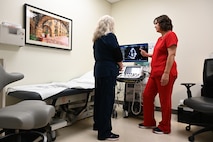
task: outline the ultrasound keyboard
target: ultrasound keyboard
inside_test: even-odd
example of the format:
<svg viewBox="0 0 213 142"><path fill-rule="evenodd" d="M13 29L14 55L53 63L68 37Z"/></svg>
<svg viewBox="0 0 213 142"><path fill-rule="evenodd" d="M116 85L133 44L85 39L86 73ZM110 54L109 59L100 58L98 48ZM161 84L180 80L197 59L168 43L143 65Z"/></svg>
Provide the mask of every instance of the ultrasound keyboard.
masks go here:
<svg viewBox="0 0 213 142"><path fill-rule="evenodd" d="M143 70L142 66L128 66L124 67L124 69L121 74L116 78L120 79L139 79L143 74Z"/></svg>

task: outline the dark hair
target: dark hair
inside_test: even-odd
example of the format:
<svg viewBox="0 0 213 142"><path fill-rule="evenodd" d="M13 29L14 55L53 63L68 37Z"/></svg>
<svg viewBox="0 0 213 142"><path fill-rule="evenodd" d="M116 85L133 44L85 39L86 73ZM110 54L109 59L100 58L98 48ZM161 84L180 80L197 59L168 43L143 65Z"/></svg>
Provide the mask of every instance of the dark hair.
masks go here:
<svg viewBox="0 0 213 142"><path fill-rule="evenodd" d="M174 29L173 28L172 22L170 18L166 15L162 15L160 16L156 18L155 18L153 22L155 23L153 24L158 23L159 23L159 25L161 29L161 30L166 31Z"/></svg>

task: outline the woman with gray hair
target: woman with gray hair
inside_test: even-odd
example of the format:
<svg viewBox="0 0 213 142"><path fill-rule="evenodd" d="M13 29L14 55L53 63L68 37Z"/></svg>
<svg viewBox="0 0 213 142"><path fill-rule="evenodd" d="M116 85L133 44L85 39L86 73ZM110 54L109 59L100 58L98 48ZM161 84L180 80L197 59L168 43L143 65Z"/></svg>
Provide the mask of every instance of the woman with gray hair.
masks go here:
<svg viewBox="0 0 213 142"><path fill-rule="evenodd" d="M122 60L123 60L122 54L115 34L114 33L114 18L108 15L105 15L99 19L98 24L93 36L93 50L95 62L94 69L95 84L94 107L94 113L93 117L94 121L93 130L98 130L98 140L118 140L119 135L112 133L111 115L112 113L115 97L115 91L116 79L119 73L119 70L122 70L123 66Z"/></svg>

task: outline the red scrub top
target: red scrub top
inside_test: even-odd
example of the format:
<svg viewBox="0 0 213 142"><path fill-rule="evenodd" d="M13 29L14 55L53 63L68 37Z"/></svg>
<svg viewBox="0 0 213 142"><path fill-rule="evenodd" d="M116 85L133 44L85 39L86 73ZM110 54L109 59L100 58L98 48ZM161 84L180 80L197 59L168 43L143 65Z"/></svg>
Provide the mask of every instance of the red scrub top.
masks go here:
<svg viewBox="0 0 213 142"><path fill-rule="evenodd" d="M164 71L166 64L168 53L167 48L171 47L172 45L176 45L177 47L178 39L175 33L171 31L170 31L162 37L159 37L155 46L154 49L152 57L151 66L151 72L150 76L155 77L161 77L164 72ZM177 66L175 60L174 62L170 72L170 75L175 76L177 76Z"/></svg>

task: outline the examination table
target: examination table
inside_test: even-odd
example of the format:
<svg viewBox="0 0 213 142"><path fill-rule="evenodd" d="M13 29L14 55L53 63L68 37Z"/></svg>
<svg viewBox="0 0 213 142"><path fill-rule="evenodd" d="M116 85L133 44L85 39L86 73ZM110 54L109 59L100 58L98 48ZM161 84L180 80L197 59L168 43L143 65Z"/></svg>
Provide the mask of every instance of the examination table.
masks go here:
<svg viewBox="0 0 213 142"><path fill-rule="evenodd" d="M15 97L22 100L42 100L46 102L48 104L50 104L54 106L56 112L52 122L51 123L52 137L56 139L56 130L63 127L68 126L74 123L75 121L89 117L93 116L93 109L94 101L93 103L94 89L94 84L93 71L91 71L87 73L78 78L73 79L67 82L56 82L43 84L27 85L11 87L10 86L7 90L7 95Z"/></svg>

